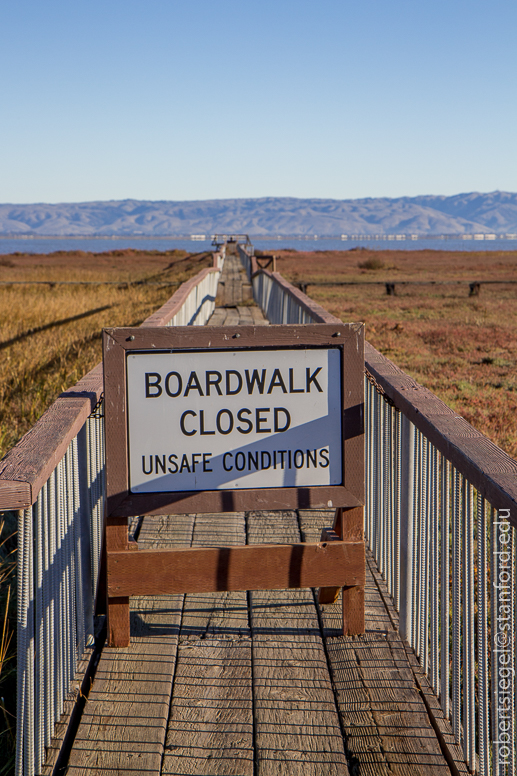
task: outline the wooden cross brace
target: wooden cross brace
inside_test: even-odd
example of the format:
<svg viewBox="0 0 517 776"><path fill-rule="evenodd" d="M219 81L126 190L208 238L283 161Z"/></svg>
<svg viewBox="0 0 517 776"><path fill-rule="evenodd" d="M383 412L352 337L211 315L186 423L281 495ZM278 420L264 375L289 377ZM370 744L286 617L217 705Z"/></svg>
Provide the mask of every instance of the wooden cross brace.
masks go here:
<svg viewBox="0 0 517 776"><path fill-rule="evenodd" d="M320 587L320 603L330 603L336 601L339 588L343 588L343 634L348 635L364 633L364 606L365 556L363 536L362 512L361 508L337 509L333 529L324 529L321 541L316 544L303 543L291 545L247 545L241 546L139 550L136 543L128 540L127 518L108 517L106 528L106 584L109 646L126 647L130 642L129 613L129 596L134 595L161 595L168 594Z"/></svg>

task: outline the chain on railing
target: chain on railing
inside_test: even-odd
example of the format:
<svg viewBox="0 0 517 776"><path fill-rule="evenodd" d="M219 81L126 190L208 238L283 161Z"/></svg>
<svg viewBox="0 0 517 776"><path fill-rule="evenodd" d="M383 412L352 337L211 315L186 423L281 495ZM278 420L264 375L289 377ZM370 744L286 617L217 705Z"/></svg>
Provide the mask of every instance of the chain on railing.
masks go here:
<svg viewBox="0 0 517 776"><path fill-rule="evenodd" d="M18 512L18 611L17 652L17 737L16 776L34 776L43 764L56 724L60 719L67 699L75 699L74 681L81 659L88 659L88 651L94 644L94 610L102 546L105 484L104 479L104 428L103 403L101 398L39 491L35 503ZM173 316L156 325L204 325L213 312L221 268L204 273L199 282L187 281L192 287Z"/></svg>
<svg viewBox="0 0 517 776"><path fill-rule="evenodd" d="M400 632L413 648L437 695L470 770L483 776L508 776L515 773L515 652L514 648L515 586L515 532L508 520L508 509L497 512L468 481L406 417L394 407L370 380L366 380L366 436L367 490L365 522L366 538L400 615Z"/></svg>

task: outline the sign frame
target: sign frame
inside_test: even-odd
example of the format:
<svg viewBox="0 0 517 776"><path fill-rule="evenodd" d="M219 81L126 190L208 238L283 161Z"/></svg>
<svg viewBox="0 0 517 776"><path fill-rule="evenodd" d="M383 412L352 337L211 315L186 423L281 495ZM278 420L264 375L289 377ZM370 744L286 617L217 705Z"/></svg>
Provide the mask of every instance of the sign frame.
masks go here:
<svg viewBox="0 0 517 776"><path fill-rule="evenodd" d="M172 514L310 508L352 508L364 505L364 324L328 324L318 323L293 325L202 327L126 327L105 329L103 333L104 389L106 442L106 477L107 515L120 518L149 514ZM305 349L331 347L341 349L342 387L342 484L269 488L148 493L131 493L129 486L126 363L126 353L133 351L179 351Z"/></svg>

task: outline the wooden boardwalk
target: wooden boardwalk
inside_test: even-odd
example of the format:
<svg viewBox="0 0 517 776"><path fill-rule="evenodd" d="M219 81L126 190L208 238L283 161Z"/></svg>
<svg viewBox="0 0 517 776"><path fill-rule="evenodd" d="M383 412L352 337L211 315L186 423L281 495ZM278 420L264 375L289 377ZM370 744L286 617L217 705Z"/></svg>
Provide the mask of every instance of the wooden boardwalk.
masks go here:
<svg viewBox="0 0 517 776"><path fill-rule="evenodd" d="M70 755L67 773L71 776L94 774L138 774L266 776L370 776L441 776L467 772L449 729L412 653L406 648L396 630L397 618L374 563L368 558L366 588L366 634L358 637L340 636L341 602L319 608L313 589L283 591L163 596L131 599L131 645L124 649L104 648ZM144 517L137 526L138 545L144 548L230 545L319 541L321 528L332 523L333 511L302 510ZM256 306L238 305L216 309L211 324L267 323ZM241 273L230 256L224 271ZM442 751L448 747L449 765Z"/></svg>

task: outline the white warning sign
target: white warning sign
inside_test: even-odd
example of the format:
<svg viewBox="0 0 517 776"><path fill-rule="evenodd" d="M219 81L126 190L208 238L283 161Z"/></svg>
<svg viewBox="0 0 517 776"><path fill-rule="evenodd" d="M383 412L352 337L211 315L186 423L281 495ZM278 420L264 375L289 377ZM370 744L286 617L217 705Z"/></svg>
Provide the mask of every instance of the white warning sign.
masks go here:
<svg viewBox="0 0 517 776"><path fill-rule="evenodd" d="M342 484L342 415L341 354L339 348L184 352L128 352L127 357L127 383L130 490L134 493L147 493L335 485Z"/></svg>

